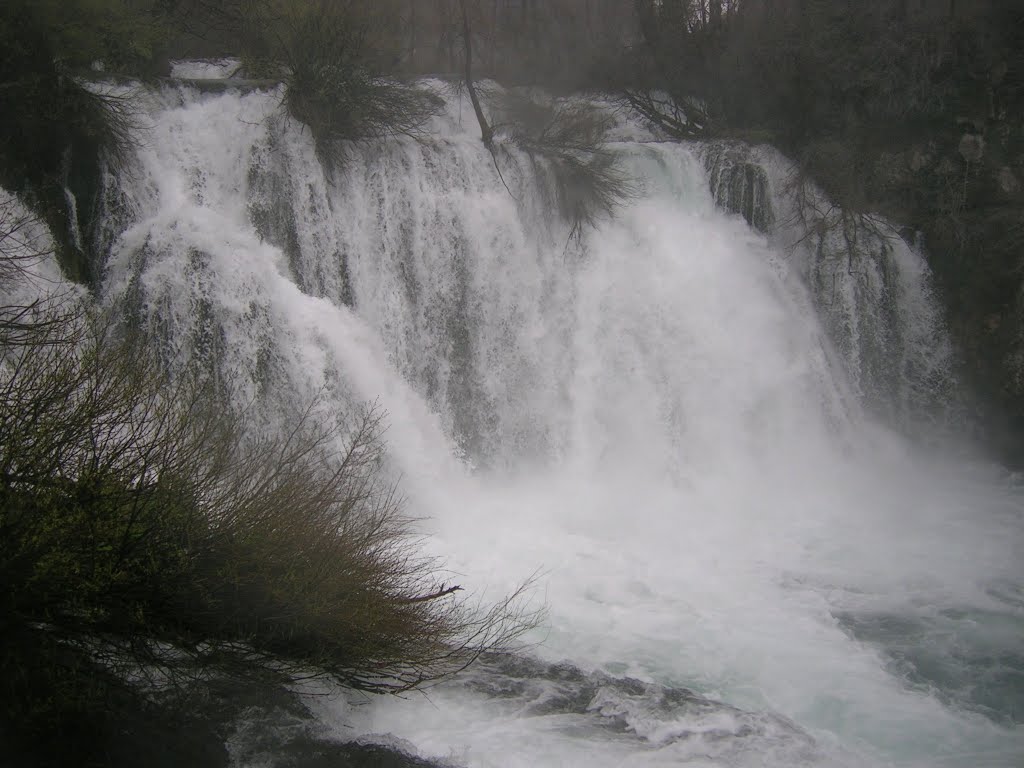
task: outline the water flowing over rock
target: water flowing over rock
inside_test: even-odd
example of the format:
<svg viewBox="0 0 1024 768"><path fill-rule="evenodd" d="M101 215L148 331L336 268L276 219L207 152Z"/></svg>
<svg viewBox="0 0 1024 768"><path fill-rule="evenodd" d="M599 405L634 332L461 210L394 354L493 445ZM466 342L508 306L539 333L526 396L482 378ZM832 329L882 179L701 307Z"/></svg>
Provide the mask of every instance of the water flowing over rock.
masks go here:
<svg viewBox="0 0 1024 768"><path fill-rule="evenodd" d="M801 176L797 166L770 148L713 143L699 147L709 172L711 189L720 208L743 215L746 221L768 235L772 245L786 253L807 284L817 312L861 402L888 423L913 433L959 426L962 410L955 373L955 360L927 264L919 250L895 226L880 217L850 213L833 204L810 180Z"/></svg>
<svg viewBox="0 0 1024 768"><path fill-rule="evenodd" d="M717 204L727 211L740 214L753 227L762 232L769 233L775 220L767 171L751 157L748 149L742 145L731 146L711 144L704 152L712 193Z"/></svg>
<svg viewBox="0 0 1024 768"><path fill-rule="evenodd" d="M614 146L644 194L577 240L556 211L555 167L501 142L493 158L475 134L472 114L456 95L422 141L401 139L349 147L344 168L323 168L307 129L282 114L280 91L209 92L173 83L145 97L150 127L131 172L108 182L108 241L100 299L151 336L168 367L200 366L272 430L313 398L333 413L373 399L389 412L389 461L433 552L480 595L499 594L540 568L551 623L535 636L534 660L493 661L422 698L360 702L332 695L309 704L337 740L410 744L420 760L449 765L1013 765L1024 752L1024 736L1012 717L991 717L994 698L967 693L962 674L923 674L922 659L951 671L961 663L960 646L940 642L953 626L974 659L998 653L1015 675L1024 635L1021 491L995 469L940 452L926 458L908 437L956 422L952 354L921 256L883 222L836 212L812 185L790 185L788 163L772 150L662 143L627 123ZM942 614L894 636L868 630L872 616Z"/></svg>

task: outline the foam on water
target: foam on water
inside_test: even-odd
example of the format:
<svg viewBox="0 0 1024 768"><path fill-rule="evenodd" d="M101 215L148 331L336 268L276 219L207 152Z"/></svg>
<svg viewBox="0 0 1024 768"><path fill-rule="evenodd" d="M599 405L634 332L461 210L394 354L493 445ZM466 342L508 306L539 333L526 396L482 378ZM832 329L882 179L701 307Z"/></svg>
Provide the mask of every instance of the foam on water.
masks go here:
<svg viewBox="0 0 1024 768"><path fill-rule="evenodd" d="M425 756L464 765L1016 765L1024 753L1019 694L981 696L972 684L990 658L997 676L1020 675L1024 619L1021 498L1014 488L988 467L921 457L907 440L872 421L862 406L864 371L852 371L821 325L805 270L741 220L715 210L702 162L691 147L623 142L617 146L646 189L642 198L575 244L554 210L550 168L511 148L499 151L504 185L456 99L433 127L434 138L351 148L345 168L326 174L315 155L308 132L279 114L280 93L207 95L177 87L151 97L151 124L134 173L117 182L124 233L112 242L103 295L151 332L171 366L207 365L273 421L321 391L335 410L377 398L390 414L389 444L413 513L423 516L429 551L443 555L464 585L484 595L500 594L539 569L550 621L534 637L528 670L491 663L424 698L318 704L339 735L406 740ZM934 312L923 293L924 310L910 306L900 317L918 347L937 335ZM908 250L901 281L924 273L921 259ZM570 681L556 664L565 659L579 668ZM864 301L848 310L863 321Z"/></svg>
<svg viewBox="0 0 1024 768"><path fill-rule="evenodd" d="M179 79L222 79L229 78L236 74L241 67L241 62L236 59L227 58L216 60L181 60L172 62L171 69L171 77Z"/></svg>

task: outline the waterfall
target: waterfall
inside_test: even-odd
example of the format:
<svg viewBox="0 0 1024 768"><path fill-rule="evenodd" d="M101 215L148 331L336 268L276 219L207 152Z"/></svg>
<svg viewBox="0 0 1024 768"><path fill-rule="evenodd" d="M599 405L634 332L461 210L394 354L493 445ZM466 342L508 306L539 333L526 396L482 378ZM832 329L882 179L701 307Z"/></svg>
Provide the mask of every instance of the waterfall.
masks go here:
<svg viewBox="0 0 1024 768"><path fill-rule="evenodd" d="M1022 496L998 470L960 458L925 457L891 425L908 413L941 409L950 385L950 351L919 254L886 237L865 246L870 257L845 270L840 228L791 250L796 225L780 182L782 159L764 149L727 193L766 233L715 205L721 180L704 147L648 141L639 126L625 126L615 146L644 194L576 242L556 211L551 167L519 150L503 146L493 159L476 136L472 114L455 96L424 138L352 146L341 168L323 167L307 129L282 114L280 92L207 92L182 83L143 96L148 125L131 171L108 181L101 300L147 331L171 370L200 365L273 427L313 397L335 412L376 400L389 413L389 450L412 514L422 517L427 547L479 595L500 594L538 570L550 619L520 660L491 661L424 698L357 703L335 696L315 705L338 737L385 740L451 765L1014 765L1024 753L1024 597Z"/></svg>
<svg viewBox="0 0 1024 768"><path fill-rule="evenodd" d="M954 367L954 354L939 311L927 265L920 251L905 241L907 235L879 216L852 214L835 205L799 168L772 148L714 142L698 147L710 177L711 191L720 207L743 216L750 225L768 234L773 245L791 259L804 278L819 316L861 401L886 422L918 436L964 426Z"/></svg>

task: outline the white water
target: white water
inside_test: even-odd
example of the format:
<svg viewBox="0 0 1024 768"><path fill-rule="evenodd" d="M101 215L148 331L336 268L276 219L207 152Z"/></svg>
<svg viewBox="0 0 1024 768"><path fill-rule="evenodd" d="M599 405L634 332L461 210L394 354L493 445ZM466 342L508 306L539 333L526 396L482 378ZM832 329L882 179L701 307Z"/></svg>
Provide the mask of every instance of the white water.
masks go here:
<svg viewBox="0 0 1024 768"><path fill-rule="evenodd" d="M800 267L739 220L716 211L695 151L676 145L622 143L631 171L645 182L645 196L574 246L553 209L545 170L515 151L501 156L507 192L473 130L471 113L455 100L427 143L403 141L353 150L348 166L331 181L315 158L308 132L279 116L280 94L206 95L172 89L151 98L151 121L134 174L116 183L118 208L103 295L153 332L171 365L207 364L246 402L256 401L270 423L323 390L332 409L377 398L390 414L389 446L413 513L423 516L430 551L444 555L461 583L483 595L500 595L538 569L550 617L530 653L610 676L587 676L586 701L574 708L549 705L567 685L549 675L484 669L424 697L357 704L336 698L318 705L339 738L398 739L421 755L466 766L613 765L1018 765L1024 753L1019 694L1024 630L1021 500L1004 477L984 466L920 456L907 441L864 415L862 372L827 340ZM662 686L686 687L721 704L679 703L660 688L629 689L625 676ZM913 345L935 342L934 312L909 311ZM1001 705L977 690L983 681L1012 697ZM864 329L882 321L858 316Z"/></svg>

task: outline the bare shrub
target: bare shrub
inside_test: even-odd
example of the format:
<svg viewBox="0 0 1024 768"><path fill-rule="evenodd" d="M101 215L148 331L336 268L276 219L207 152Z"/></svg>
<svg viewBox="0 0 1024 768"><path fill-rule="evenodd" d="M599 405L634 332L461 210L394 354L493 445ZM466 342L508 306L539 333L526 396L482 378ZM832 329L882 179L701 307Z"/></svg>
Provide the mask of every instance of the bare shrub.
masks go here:
<svg viewBox="0 0 1024 768"><path fill-rule="evenodd" d="M314 425L310 409L284 437L247 436L242 423L211 406L208 392L194 384L169 383L135 339L115 339L108 327L73 319L75 348L68 353L68 328L55 325L40 333L36 344L4 350L0 392L0 491L3 497L5 583L16 585L11 613L73 633L83 642L109 644L112 656L158 668L163 675L203 673L211 669L287 677L298 673L327 674L351 687L378 692L407 689L446 676L484 650L504 646L530 623L513 599L479 617L435 582L436 562L417 555L416 540L395 488L380 479L382 414L369 408L350 424Z"/></svg>

